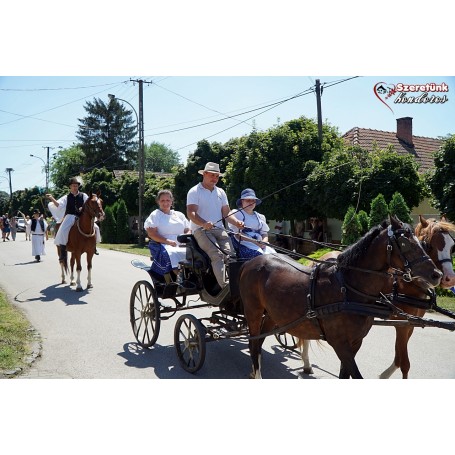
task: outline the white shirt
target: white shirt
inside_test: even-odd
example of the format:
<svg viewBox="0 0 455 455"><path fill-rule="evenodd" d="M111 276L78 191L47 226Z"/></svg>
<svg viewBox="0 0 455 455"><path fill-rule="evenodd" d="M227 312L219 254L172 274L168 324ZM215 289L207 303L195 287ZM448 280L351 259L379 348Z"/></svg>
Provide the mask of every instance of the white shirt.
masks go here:
<svg viewBox="0 0 455 455"><path fill-rule="evenodd" d="M190 226L189 222L182 212L171 210L169 214L164 213L159 209L155 209L144 222L144 228L157 228L159 234L170 240L177 241L177 236L184 233L184 230L189 228Z"/></svg>
<svg viewBox="0 0 455 455"><path fill-rule="evenodd" d="M240 221L244 221L245 228L249 228L255 231L259 231L260 236L251 235L255 233L248 232L244 234L258 240L262 240L262 235L267 234L270 229L266 222L266 219L264 215L254 211L251 215L244 211L240 210L232 215ZM229 223L229 228L234 232L239 232L239 229L235 226Z"/></svg>
<svg viewBox="0 0 455 455"><path fill-rule="evenodd" d="M197 205L198 207L197 214L205 220L214 223L216 227L224 228L221 210L223 206L229 206L227 196L224 190L216 186L215 186L213 192L207 189L200 183L190 189L187 195L187 205ZM193 231L201 227L191 221L191 228Z"/></svg>

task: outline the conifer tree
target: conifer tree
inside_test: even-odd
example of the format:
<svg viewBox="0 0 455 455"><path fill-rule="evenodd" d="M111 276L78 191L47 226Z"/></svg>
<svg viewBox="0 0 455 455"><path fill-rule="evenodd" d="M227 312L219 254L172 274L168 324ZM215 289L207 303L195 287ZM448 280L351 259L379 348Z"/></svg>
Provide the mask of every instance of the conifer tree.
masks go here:
<svg viewBox="0 0 455 455"><path fill-rule="evenodd" d="M370 208L370 213L369 228L371 229L372 227L382 223L384 220L388 219L389 211L388 206L383 195L380 193L372 200Z"/></svg>
<svg viewBox="0 0 455 455"><path fill-rule="evenodd" d="M407 223L412 224L413 221L410 215L410 211L403 197L400 192L395 192L393 195L391 200L389 204L389 210L390 214L395 216L400 219L400 221Z"/></svg>
<svg viewBox="0 0 455 455"><path fill-rule="evenodd" d="M115 218L112 206L105 207L105 218L101 224L101 232L103 243L116 243L116 218Z"/></svg>
<svg viewBox="0 0 455 455"><path fill-rule="evenodd" d="M128 213L126 205L124 200L118 201L118 205L116 217L116 243L120 244L129 243L131 235L130 236L130 231L128 223Z"/></svg>
<svg viewBox="0 0 455 455"><path fill-rule="evenodd" d="M361 226L361 235L363 235L367 233L369 229L369 217L367 213L363 210L360 210L357 215L359 221Z"/></svg>
<svg viewBox="0 0 455 455"><path fill-rule="evenodd" d="M361 232L362 228L354 207L350 206L347 211L342 225L342 236L341 241L343 245L349 245L357 241L361 236Z"/></svg>

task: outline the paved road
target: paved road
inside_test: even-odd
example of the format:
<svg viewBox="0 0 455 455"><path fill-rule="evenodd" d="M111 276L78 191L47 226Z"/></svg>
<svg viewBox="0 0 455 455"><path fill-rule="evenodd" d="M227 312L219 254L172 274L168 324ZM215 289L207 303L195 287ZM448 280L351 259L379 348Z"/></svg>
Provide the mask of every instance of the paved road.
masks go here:
<svg viewBox="0 0 455 455"><path fill-rule="evenodd" d="M133 379L137 378L188 379L238 379L247 378L251 369L246 341L239 339L223 340L207 344L207 355L203 368L194 376L180 368L173 344L173 329L178 316L163 322L157 344L151 350L143 350L135 342L129 321L129 301L131 289L135 282L147 278L147 274L129 264L136 255L100 249L100 255L94 257L93 279L94 289L77 293L72 286L60 284L60 275L56 251L51 239L47 244L47 254L40 263L36 263L31 255L31 242L26 242L24 234L19 232L16 242L0 242L0 285L25 313L42 338L42 352L31 368L19 377L24 378ZM410 378L455 378L455 332L428 327L416 329L409 346L411 361ZM263 378L292 379L298 378L331 379L337 378L339 362L329 345L312 343L310 355L315 374L301 377L301 361L295 353L284 351L272 336L264 342ZM365 378L374 378L391 363L393 357L394 331L393 327L373 327L357 356L359 367ZM212 309L190 311L197 315L208 314ZM82 273L84 289L86 285L85 265ZM432 314L431 319L449 320ZM398 372L392 378L402 377Z"/></svg>

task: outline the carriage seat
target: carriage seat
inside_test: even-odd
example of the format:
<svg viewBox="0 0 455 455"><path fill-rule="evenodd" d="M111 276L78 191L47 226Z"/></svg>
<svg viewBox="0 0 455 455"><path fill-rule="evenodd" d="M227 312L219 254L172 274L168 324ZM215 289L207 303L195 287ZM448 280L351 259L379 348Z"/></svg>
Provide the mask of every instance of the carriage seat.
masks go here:
<svg viewBox="0 0 455 455"><path fill-rule="evenodd" d="M211 266L211 262L209 256L199 246L196 240L192 234L180 234L177 239L179 243L186 245L186 261L182 264L191 267L195 269L209 269Z"/></svg>

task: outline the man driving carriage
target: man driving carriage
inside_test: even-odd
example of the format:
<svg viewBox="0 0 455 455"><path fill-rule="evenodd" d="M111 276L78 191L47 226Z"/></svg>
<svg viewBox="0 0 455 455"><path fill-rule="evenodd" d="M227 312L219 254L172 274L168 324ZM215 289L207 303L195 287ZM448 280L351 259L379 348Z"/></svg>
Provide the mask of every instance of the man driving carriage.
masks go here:
<svg viewBox="0 0 455 455"><path fill-rule="evenodd" d="M187 216L191 223L191 229L195 238L201 249L205 251L210 258L214 274L219 285L222 289L227 285L224 260L226 255L232 254L233 250L229 237L224 227L223 220L225 219L234 226L240 229L244 227L243 221L237 219L233 216L229 215L230 209L227 196L224 190L216 186L219 178L223 176L218 163L208 162L203 170L197 172L203 176L202 181L190 189L187 195Z"/></svg>

